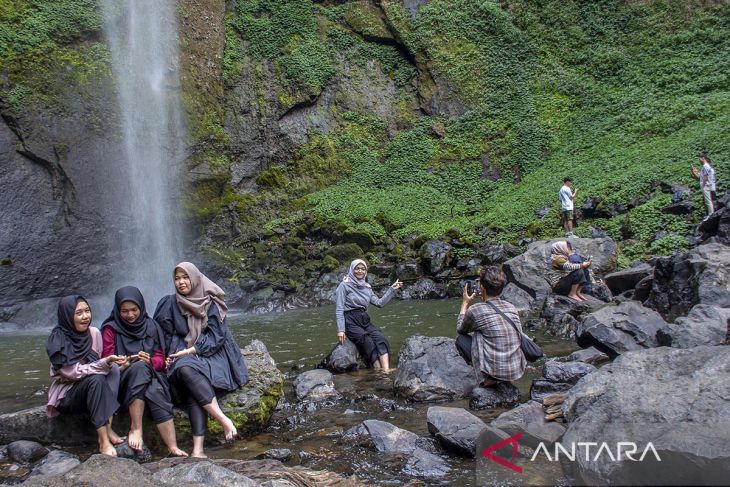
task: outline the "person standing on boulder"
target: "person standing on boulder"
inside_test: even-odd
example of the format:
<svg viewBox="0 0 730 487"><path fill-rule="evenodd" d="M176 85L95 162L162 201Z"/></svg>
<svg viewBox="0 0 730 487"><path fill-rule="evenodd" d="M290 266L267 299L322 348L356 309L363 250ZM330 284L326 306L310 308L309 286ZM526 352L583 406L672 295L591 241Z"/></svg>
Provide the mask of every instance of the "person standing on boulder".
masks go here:
<svg viewBox="0 0 730 487"><path fill-rule="evenodd" d="M129 362L121 366L121 378L118 398L124 408L128 409L130 418L130 430L128 436L128 444L132 449L140 451L143 445L142 424L146 406L170 455L175 456L188 456L185 452L178 448L173 420L173 407L168 383L163 371L165 367L164 336L160 327L147 313L144 299L139 289L132 286L124 286L115 292L115 305L110 315L101 326L104 357L117 354L129 357Z"/></svg>
<svg viewBox="0 0 730 487"><path fill-rule="evenodd" d="M349 271L336 290L336 311L337 335L339 343L343 344L346 337L355 344L359 352L372 367L386 371L390 370L389 364L390 346L385 334L373 325L367 312L368 305L372 304L378 307L382 307L389 302L397 290L401 288L403 284L397 279L380 299L376 296L367 280L367 263L361 259L356 259L350 264Z"/></svg>
<svg viewBox="0 0 730 487"><path fill-rule="evenodd" d="M559 198L561 205L560 219L564 229L566 238L567 237L573 236L572 229L573 229L574 207L574 199L579 189L572 190L572 178L566 176L563 181L564 183L559 192Z"/></svg>
<svg viewBox="0 0 730 487"><path fill-rule="evenodd" d="M522 377L526 367L526 360L521 348L521 337L522 329L520 319L516 308L508 302L499 298L506 283L506 277L502 270L497 267L491 266L480 270L479 286L482 302L469 306L477 295L477 291L469 293L468 285L464 287L461 309L456 323L458 336L456 340L457 351L467 363L473 366L478 384L483 387L495 386L501 382L511 382Z"/></svg>
<svg viewBox="0 0 730 487"><path fill-rule="evenodd" d="M100 454L117 457L115 446L124 442L111 428L110 419L119 407L117 396L120 375L118 366L127 362L127 358L112 355L102 358L102 335L99 329L91 326L92 316L88 302L81 296L73 295L62 298L59 303L57 312L58 322L51 332L47 341L46 349L51 365L50 370L52 381L48 391L47 414L52 418L60 413L67 414L87 413L97 433Z"/></svg>
<svg viewBox="0 0 730 487"><path fill-rule="evenodd" d="M166 361L169 379L181 397L186 399L193 438L192 457L204 458L204 440L209 413L221 426L227 441L233 440L238 434L235 425L222 411L217 399L217 395L233 391L247 383L250 378L240 350L227 325L226 318L228 309L224 300L225 292L210 280L191 262L182 262L175 267L173 277L177 293L161 298L153 318L161 327L165 335L165 348L169 354Z"/></svg>
<svg viewBox="0 0 730 487"><path fill-rule="evenodd" d="M708 156L703 154L699 156L699 160L703 167L699 170L692 166L692 173L695 178L699 179L700 187L703 194L704 200L707 210L707 218L714 212L714 202L716 198L716 188L715 171L712 166L712 162Z"/></svg>

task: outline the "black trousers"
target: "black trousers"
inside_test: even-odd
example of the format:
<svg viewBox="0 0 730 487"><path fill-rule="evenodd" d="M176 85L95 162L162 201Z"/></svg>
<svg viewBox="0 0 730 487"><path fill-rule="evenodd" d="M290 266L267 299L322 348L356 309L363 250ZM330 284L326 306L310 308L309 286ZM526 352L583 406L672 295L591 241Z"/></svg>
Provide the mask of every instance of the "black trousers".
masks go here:
<svg viewBox="0 0 730 487"><path fill-rule="evenodd" d="M455 346L459 354L465 361L468 365L472 365L472 357L471 353L473 341L473 337L468 334L459 334L456 338ZM502 382L495 378L487 374L484 374L486 379L493 380L493 381Z"/></svg>
<svg viewBox="0 0 730 487"><path fill-rule="evenodd" d="M575 284L586 284L590 282L587 269L578 269L561 278L553 288L553 293L566 296L570 293L571 287Z"/></svg>
<svg viewBox="0 0 730 487"><path fill-rule="evenodd" d="M185 366L181 366L175 370L173 378L177 390L186 404L192 432L192 436L204 436L207 429L208 414L202 407L211 403L216 396L215 391L207 377L191 367Z"/></svg>
<svg viewBox="0 0 730 487"><path fill-rule="evenodd" d="M384 334L377 328L372 323L369 316L365 310L351 310L344 313L346 329L345 331L347 338L355 344L359 352L371 365L375 363L379 357L385 354L390 354L390 346L388 341Z"/></svg>
<svg viewBox="0 0 730 487"><path fill-rule="evenodd" d="M173 418L172 413L173 407L169 387L165 378L154 370L151 364L138 360L122 371L118 399L122 406L126 408L135 400L140 399L145 401L146 408L155 423L160 424Z"/></svg>
<svg viewBox="0 0 730 487"><path fill-rule="evenodd" d="M60 412L66 414L88 413L95 430L107 424L110 417L116 412L119 407L117 400L117 392L119 385L119 370L117 366L113 366L109 374L105 375L98 374L90 375L76 382L67 392L57 407Z"/></svg>

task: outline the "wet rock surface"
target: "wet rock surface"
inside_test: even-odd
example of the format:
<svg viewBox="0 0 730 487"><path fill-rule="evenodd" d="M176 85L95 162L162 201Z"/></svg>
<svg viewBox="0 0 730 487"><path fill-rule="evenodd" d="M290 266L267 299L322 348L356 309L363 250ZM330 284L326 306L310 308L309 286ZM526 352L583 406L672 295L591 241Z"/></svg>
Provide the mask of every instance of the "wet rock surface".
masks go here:
<svg viewBox="0 0 730 487"><path fill-rule="evenodd" d="M338 395L333 382L332 374L326 370L317 369L308 371L301 374L294 380L293 385L298 400L306 400L321 401L336 398Z"/></svg>
<svg viewBox="0 0 730 487"><path fill-rule="evenodd" d="M549 445L559 440L566 430L565 426L559 423L545 421L545 413L542 404L536 401L529 401L503 413L491 422L490 426L501 430L510 436L523 432L521 442L532 448L536 448L541 441Z"/></svg>
<svg viewBox="0 0 730 487"><path fill-rule="evenodd" d="M427 418L429 431L445 449L467 457L474 457L476 453L476 442L477 438L486 425L482 420L462 408L433 406L428 409Z"/></svg>
<svg viewBox="0 0 730 487"><path fill-rule="evenodd" d="M533 381L530 391L530 398L540 403L548 396L555 393L565 392L571 388L584 376L595 371L596 367L587 363L575 361L573 362L561 362L554 360L550 360L545 363L543 367L542 376Z"/></svg>
<svg viewBox="0 0 730 487"><path fill-rule="evenodd" d="M319 365L318 367L326 369L333 373L342 373L367 368L367 364L360 355L356 347L351 341L346 338L344 344L337 344L335 347Z"/></svg>
<svg viewBox="0 0 730 487"><path fill-rule="evenodd" d="M7 445L7 456L13 461L22 464L30 464L42 458L49 453L49 450L38 442L23 440L18 440Z"/></svg>
<svg viewBox="0 0 730 487"><path fill-rule="evenodd" d="M638 265L610 273L604 276L604 281L613 294L620 294L631 289L634 289L638 283L640 281L653 273L653 268L647 264L640 264Z"/></svg>
<svg viewBox="0 0 730 487"><path fill-rule="evenodd" d="M674 323L669 323L666 329L659 330L658 340L661 345L670 346L676 348L687 348L705 345L719 345L726 341L729 335L730 327L730 308L722 308L705 304L701 304L694 306L687 316L676 319Z"/></svg>
<svg viewBox="0 0 730 487"><path fill-rule="evenodd" d="M567 361L573 361L582 362L593 365L597 365L608 361L609 357L605 353L601 352L594 347L590 347L585 349L579 350L572 353L567 357Z"/></svg>
<svg viewBox="0 0 730 487"><path fill-rule="evenodd" d="M511 383L503 382L496 385L488 387L475 387L472 391L469 403L470 409L477 410L491 409L503 407L509 407L519 403L521 396L519 389Z"/></svg>
<svg viewBox="0 0 730 487"><path fill-rule="evenodd" d="M29 476L44 475L60 475L67 472L81 463L77 456L60 450L53 450L41 460L34 465L32 470Z"/></svg>

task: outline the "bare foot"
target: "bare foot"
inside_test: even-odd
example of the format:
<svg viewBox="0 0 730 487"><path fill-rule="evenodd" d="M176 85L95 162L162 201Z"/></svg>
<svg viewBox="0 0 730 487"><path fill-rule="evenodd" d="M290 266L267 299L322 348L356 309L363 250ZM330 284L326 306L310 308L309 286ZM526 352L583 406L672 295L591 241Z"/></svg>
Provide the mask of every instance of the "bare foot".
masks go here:
<svg viewBox="0 0 730 487"><path fill-rule="evenodd" d="M128 436L128 443L130 447L134 450L139 451L141 450L143 445L142 436L142 429L135 429L137 430L130 429Z"/></svg>
<svg viewBox="0 0 730 487"><path fill-rule="evenodd" d="M588 299L587 297L580 293L578 293L579 297L584 301L587 301Z"/></svg>
<svg viewBox="0 0 730 487"><path fill-rule="evenodd" d="M193 458L208 458L202 451L200 452L193 451L191 455L189 455Z"/></svg>
<svg viewBox="0 0 730 487"><path fill-rule="evenodd" d="M100 445L100 446L99 450L101 454L113 457L117 457L117 452L113 445L110 443L108 443L104 445Z"/></svg>
<svg viewBox="0 0 730 487"><path fill-rule="evenodd" d="M125 438L122 438L117 435L109 426L107 429L107 431L110 443L113 445L117 445L122 444L125 440Z"/></svg>
<svg viewBox="0 0 730 487"><path fill-rule="evenodd" d="M176 447L168 449L170 457L171 456L178 457L188 457L189 455L184 451Z"/></svg>
<svg viewBox="0 0 730 487"><path fill-rule="evenodd" d="M235 426L232 421L228 418L221 424L225 435L225 441L231 441L238 436L237 430Z"/></svg>
<svg viewBox="0 0 730 487"><path fill-rule="evenodd" d="M581 298L581 297L576 294L575 295L571 294L570 293L567 297L574 300L580 302L585 300Z"/></svg>

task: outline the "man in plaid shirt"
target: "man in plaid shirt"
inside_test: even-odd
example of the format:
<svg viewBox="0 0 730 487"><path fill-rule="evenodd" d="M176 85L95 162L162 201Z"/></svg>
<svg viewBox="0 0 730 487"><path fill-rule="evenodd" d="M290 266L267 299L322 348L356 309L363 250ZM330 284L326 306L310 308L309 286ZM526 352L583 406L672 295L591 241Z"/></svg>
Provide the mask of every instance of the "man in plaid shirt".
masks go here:
<svg viewBox="0 0 730 487"><path fill-rule="evenodd" d="M482 302L469 306L470 302L476 297L476 291L470 295L465 285L460 314L457 319L457 331L459 335L456 341L457 349L466 362L474 366L477 383L485 387L494 385L500 382L518 380L525 372L526 360L520 348L522 328L517 311L512 304L498 298L506 282L505 274L498 267L488 267L481 270L479 279ZM498 312L500 311L513 322L514 326ZM519 331L515 330L515 325Z"/></svg>

